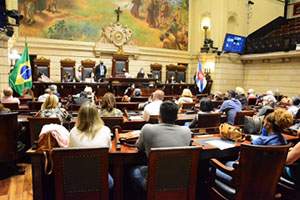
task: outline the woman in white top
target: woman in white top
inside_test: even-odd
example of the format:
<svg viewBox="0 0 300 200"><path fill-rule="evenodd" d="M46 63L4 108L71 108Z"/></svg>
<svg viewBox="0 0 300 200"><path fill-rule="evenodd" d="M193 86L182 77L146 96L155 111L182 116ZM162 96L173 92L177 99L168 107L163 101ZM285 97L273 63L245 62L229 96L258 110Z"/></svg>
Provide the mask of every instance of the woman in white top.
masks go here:
<svg viewBox="0 0 300 200"><path fill-rule="evenodd" d="M103 125L105 124L100 117L97 108L95 104L91 102L85 102L79 109L77 121L74 128L71 130L69 140L69 147L107 147L111 148L111 133L109 128ZM109 174L109 188L113 188L113 179Z"/></svg>

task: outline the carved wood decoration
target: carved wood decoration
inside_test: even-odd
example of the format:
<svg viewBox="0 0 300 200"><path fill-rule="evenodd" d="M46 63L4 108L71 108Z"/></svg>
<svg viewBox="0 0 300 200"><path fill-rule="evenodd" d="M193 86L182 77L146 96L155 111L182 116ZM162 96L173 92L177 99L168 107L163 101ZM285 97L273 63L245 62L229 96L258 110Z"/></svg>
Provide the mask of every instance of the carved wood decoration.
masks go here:
<svg viewBox="0 0 300 200"><path fill-rule="evenodd" d="M112 64L112 77L116 77L118 75L124 75L123 69L124 67L129 74L129 62L128 55L116 54L113 55Z"/></svg>
<svg viewBox="0 0 300 200"><path fill-rule="evenodd" d="M76 61L68 58L66 59L64 59L60 61L61 65L61 80L63 83L64 76L67 71L71 73L71 76L74 81L75 75L75 67Z"/></svg>
<svg viewBox="0 0 300 200"><path fill-rule="evenodd" d="M38 79L38 75L39 73L43 73L48 77L50 78L50 59L48 59L43 57L39 57L41 58L36 58L33 60L34 64L34 81L37 81Z"/></svg>
<svg viewBox="0 0 300 200"><path fill-rule="evenodd" d="M81 63L82 66L81 75L83 81L89 76L91 72L95 72L95 66L96 62L92 60L88 59L84 60L82 60Z"/></svg>
<svg viewBox="0 0 300 200"><path fill-rule="evenodd" d="M172 75L174 75L176 82L185 82L186 80L186 69L187 67L183 65L175 65L171 64L166 66L166 79L167 83L169 79Z"/></svg>
<svg viewBox="0 0 300 200"><path fill-rule="evenodd" d="M152 78L155 78L156 75L158 75L158 80L161 81L162 69L162 65L157 63L152 64L150 65L152 76Z"/></svg>

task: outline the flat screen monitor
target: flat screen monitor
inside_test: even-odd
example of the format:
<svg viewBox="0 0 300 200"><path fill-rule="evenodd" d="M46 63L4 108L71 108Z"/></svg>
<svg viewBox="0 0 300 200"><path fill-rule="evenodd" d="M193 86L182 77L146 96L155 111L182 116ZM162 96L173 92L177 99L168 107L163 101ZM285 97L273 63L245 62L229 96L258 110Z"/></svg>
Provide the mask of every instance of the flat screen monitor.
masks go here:
<svg viewBox="0 0 300 200"><path fill-rule="evenodd" d="M6 9L5 0L1 1L0 2L0 28L5 28L7 24L7 20Z"/></svg>
<svg viewBox="0 0 300 200"><path fill-rule="evenodd" d="M231 34L227 33L225 37L225 38L222 51L228 52L239 53L237 54L242 54L246 38L241 36Z"/></svg>

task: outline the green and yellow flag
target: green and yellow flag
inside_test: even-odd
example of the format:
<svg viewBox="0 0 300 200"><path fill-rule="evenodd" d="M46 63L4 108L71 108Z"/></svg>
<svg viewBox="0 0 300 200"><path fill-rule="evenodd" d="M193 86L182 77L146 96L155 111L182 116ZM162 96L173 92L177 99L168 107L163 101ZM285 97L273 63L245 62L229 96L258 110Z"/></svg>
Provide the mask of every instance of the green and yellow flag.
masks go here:
<svg viewBox="0 0 300 200"><path fill-rule="evenodd" d="M12 88L13 89L20 95L22 95L22 91L24 87L27 87L32 88L32 72L31 68L30 61L27 44L25 45L25 49L20 59L19 58L17 62L14 67L14 68L10 74L9 79L9 83Z"/></svg>

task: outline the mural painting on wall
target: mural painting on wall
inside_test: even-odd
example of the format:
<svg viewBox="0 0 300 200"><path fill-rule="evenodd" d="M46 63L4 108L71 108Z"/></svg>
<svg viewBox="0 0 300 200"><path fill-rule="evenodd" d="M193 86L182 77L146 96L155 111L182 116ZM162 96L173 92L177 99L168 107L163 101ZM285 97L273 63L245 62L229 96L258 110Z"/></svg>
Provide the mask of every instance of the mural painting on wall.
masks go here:
<svg viewBox="0 0 300 200"><path fill-rule="evenodd" d="M93 42L97 40L102 26L116 21L116 16L114 10L119 6L123 11L120 17L120 23L128 26L133 32L133 40L136 45L141 46L182 50L187 50L188 46L189 0L19 0L19 12L25 16L21 23L19 33L22 36L41 38L59 39L68 40Z"/></svg>

